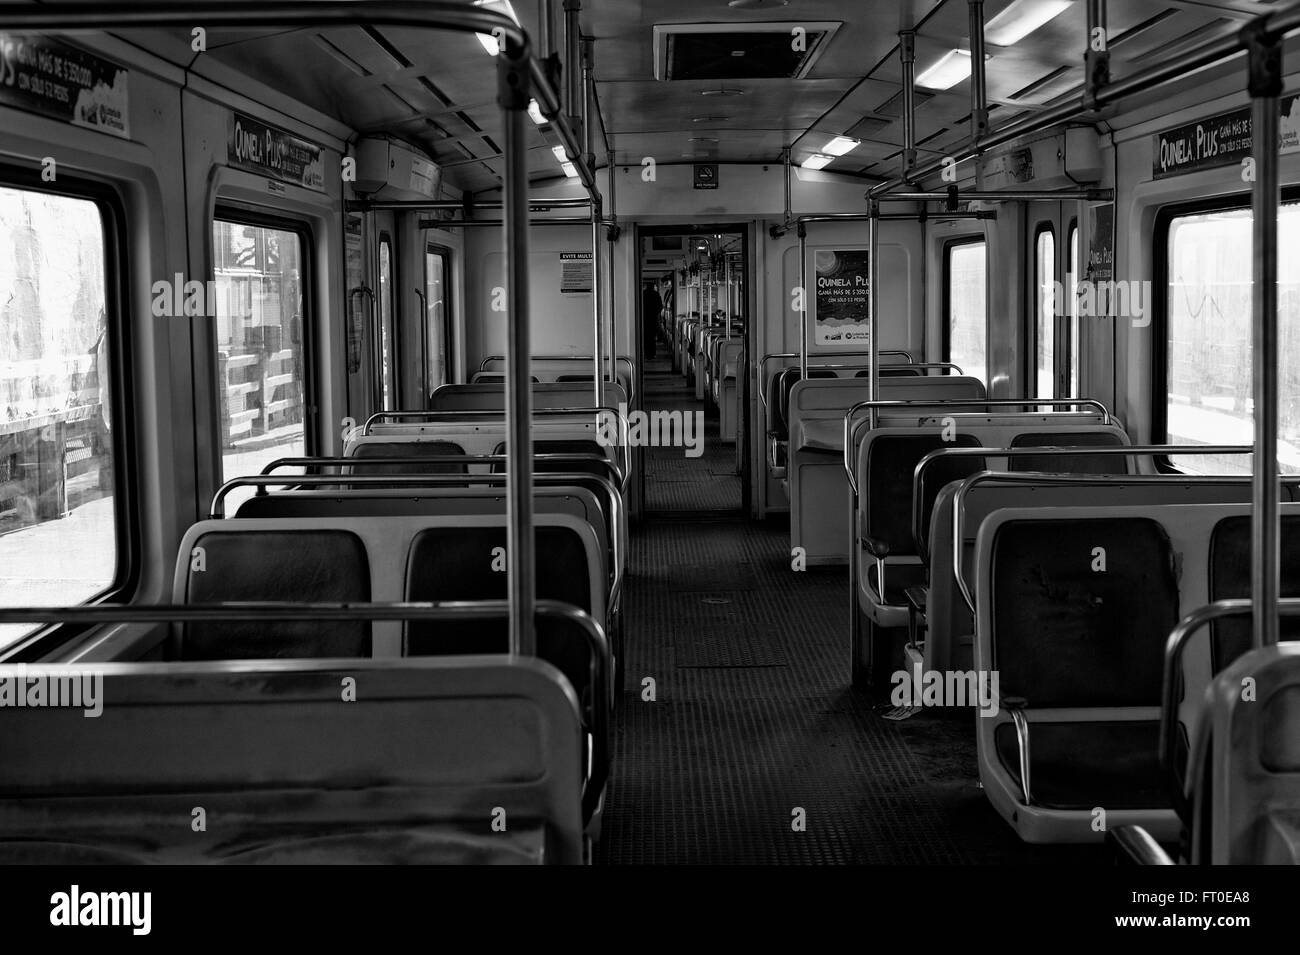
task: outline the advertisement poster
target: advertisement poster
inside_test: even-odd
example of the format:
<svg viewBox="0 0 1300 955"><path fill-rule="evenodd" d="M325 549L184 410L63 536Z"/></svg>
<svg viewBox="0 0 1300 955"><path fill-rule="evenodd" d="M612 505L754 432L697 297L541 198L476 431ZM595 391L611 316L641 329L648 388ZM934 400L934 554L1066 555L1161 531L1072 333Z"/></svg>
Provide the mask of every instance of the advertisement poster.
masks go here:
<svg viewBox="0 0 1300 955"><path fill-rule="evenodd" d="M120 137L129 139L129 72L113 63L46 36L0 33L0 103Z"/></svg>
<svg viewBox="0 0 1300 955"><path fill-rule="evenodd" d="M1088 215L1089 221L1087 262L1083 280L1092 282L1095 289L1094 314L1098 316L1110 316L1114 259L1114 203L1106 203L1090 206Z"/></svg>
<svg viewBox="0 0 1300 955"><path fill-rule="evenodd" d="M232 166L320 192L324 192L323 150L320 146L236 112L231 118L228 145L228 163Z"/></svg>
<svg viewBox="0 0 1300 955"><path fill-rule="evenodd" d="M870 276L867 250L840 251L820 250L814 254L816 287L812 305L815 332L811 343L818 346L863 347L870 341L869 314Z"/></svg>
<svg viewBox="0 0 1300 955"><path fill-rule="evenodd" d="M1160 179L1200 170L1238 164L1253 152L1251 107L1243 107L1198 121L1159 132L1153 136L1153 178ZM1286 155L1300 152L1300 96L1293 95L1280 100L1279 154Z"/></svg>
<svg viewBox="0 0 1300 955"><path fill-rule="evenodd" d="M588 252L559 252L561 271L560 293L591 293L593 289L593 275L592 254Z"/></svg>

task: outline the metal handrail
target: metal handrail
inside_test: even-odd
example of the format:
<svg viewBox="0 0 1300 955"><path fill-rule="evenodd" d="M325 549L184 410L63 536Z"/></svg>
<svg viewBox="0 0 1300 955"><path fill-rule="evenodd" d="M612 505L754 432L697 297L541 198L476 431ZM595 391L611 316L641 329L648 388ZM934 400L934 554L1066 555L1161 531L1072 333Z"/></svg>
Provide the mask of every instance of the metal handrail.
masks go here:
<svg viewBox="0 0 1300 955"><path fill-rule="evenodd" d="M284 467L306 467L325 466L336 467L393 465L410 466L444 464L489 464L506 463L509 456L502 454L473 455L469 454L450 454L433 456L353 457L342 456L332 457L286 457L273 460L261 470L260 475L270 475ZM533 463L578 464L598 463L606 466L612 478L622 485L622 476L616 463L601 455L576 453L534 453Z"/></svg>
<svg viewBox="0 0 1300 955"><path fill-rule="evenodd" d="M400 411L380 411L371 415L360 430L360 437L375 437L371 430L373 425L391 419L395 421L407 418L422 418L431 423L454 423L488 418L490 423L505 423L505 412L498 409L470 409L465 410L430 411L426 410ZM573 407L575 408L536 409L532 411L532 419L581 415L595 415L598 421L601 414L615 415L619 430L619 440L616 446L621 452L622 459L619 470L621 478L620 485L625 491L630 478L632 466L631 449L626 439L630 427L627 415L617 409L606 407Z"/></svg>
<svg viewBox="0 0 1300 955"><path fill-rule="evenodd" d="M765 369L768 362L773 360L796 359L802 357L797 353L773 353L761 357L758 362L757 371L760 396L765 412L768 407L766 398L765 379ZM877 354L881 355L903 356L907 361L898 364L915 364L914 360L910 352L903 350L885 350ZM840 358L859 357L869 357L869 353L863 352L841 352L828 357ZM810 361L808 367L870 367L865 365L861 366L850 365L830 366L823 364L815 364Z"/></svg>
<svg viewBox="0 0 1300 955"><path fill-rule="evenodd" d="M616 366L620 363L626 364L628 368L628 380L630 386L628 396L629 406L634 406L636 402L636 385L635 366L631 358L624 356L618 356L615 361ZM555 355L530 356L530 362L545 361L573 361L579 363L586 361L594 361L593 356ZM479 373L489 372L488 365L493 362L504 362L506 358L500 355L492 355L483 359L480 365Z"/></svg>
<svg viewBox="0 0 1300 955"><path fill-rule="evenodd" d="M855 498L859 492L854 471L853 450L851 438L855 419L859 411L870 410L873 414L883 408L932 407L941 409L945 406L1019 407L1032 404L1058 406L1091 406L1097 408L1103 416L1103 424L1111 424L1110 413L1102 402L1095 399L1036 399L1032 401L1017 399L967 399L946 398L940 399L879 400L858 402L849 408L844 417L843 466Z"/></svg>
<svg viewBox="0 0 1300 955"><path fill-rule="evenodd" d="M0 607L0 624L20 623L101 625L121 623L188 623L325 620L336 621L436 621L510 619L509 601L470 601L353 603L268 601L256 602L203 603L183 605L81 605L70 607ZM588 709L592 742L591 772L584 782L582 801L585 819L590 817L609 778L608 716L613 665L608 638L602 626L586 612L565 602L537 599L534 608L534 627L538 618L563 619L577 625L587 639L591 654L592 701ZM514 654L486 654L514 659ZM129 662L113 661L117 666L129 666ZM357 658L339 658L353 664ZM55 663L48 667L68 666Z"/></svg>
<svg viewBox="0 0 1300 955"><path fill-rule="evenodd" d="M504 485L509 476L503 472L476 474L449 474L445 473L376 475L287 475L278 477L265 474L228 479L215 493L207 515L210 520L226 520L224 500L232 491L242 487L256 487L260 496L269 487L302 488L345 486L349 488L406 489L416 490L438 487L461 487L471 484ZM626 510L621 491L609 478L582 472L541 472L533 474L533 485L542 484L551 487L567 483L602 482L606 487L613 511L609 516L614 541L612 595L621 591L623 563L627 545ZM374 459L391 463L393 459ZM435 459L417 459L422 463Z"/></svg>
<svg viewBox="0 0 1300 955"><path fill-rule="evenodd" d="M950 447L937 449L926 454L918 463L914 470L913 485L913 537L918 543L924 539L925 529L922 525L922 486L925 470L936 460L951 457L1012 457L1027 456L1049 450L1046 446L1015 448L967 447ZM1128 484L1159 483L1196 484L1248 483L1249 476L1171 474L1138 474L1110 475ZM1067 484L1072 483L1092 483L1107 475L1063 475L1044 472L1004 472L1019 477L1033 477L1037 483ZM1108 453L1123 454L1131 451L1132 445L1117 445ZM1089 446L1068 446L1069 453L1073 454L1088 450ZM1242 446L1233 446L1233 453L1241 453ZM1216 446L1206 446L1212 454Z"/></svg>
<svg viewBox="0 0 1300 955"><path fill-rule="evenodd" d="M973 487L988 480L996 480L1003 484L1035 484L1052 483L1068 485L1080 483L1080 475L1039 473L1035 472L998 472L985 470L964 480L955 495L953 510L953 559L954 573L959 590L972 612L977 612L974 597L966 585L963 568L964 558L961 530L963 526L966 496ZM1006 449L1000 453L1009 457L1027 454L1057 453L1073 455L1191 455L1211 453L1218 454L1253 454L1253 448L1244 446L1148 446L1077 447L1049 447L1014 449ZM1165 479L1172 483L1180 483L1183 476L1157 477L1153 484ZM1089 480L1096 480L1095 474Z"/></svg>
<svg viewBox="0 0 1300 955"><path fill-rule="evenodd" d="M1168 776L1180 816L1185 816L1188 806L1183 779L1178 776L1174 760L1174 746L1178 719L1176 698L1183 654L1191 639L1200 629L1219 618L1253 613L1253 601L1248 598L1236 598L1216 601L1192 611L1181 619L1171 632L1165 645L1162 675L1161 718L1158 752L1161 768ZM1300 598L1280 598L1276 605L1279 616L1300 616Z"/></svg>

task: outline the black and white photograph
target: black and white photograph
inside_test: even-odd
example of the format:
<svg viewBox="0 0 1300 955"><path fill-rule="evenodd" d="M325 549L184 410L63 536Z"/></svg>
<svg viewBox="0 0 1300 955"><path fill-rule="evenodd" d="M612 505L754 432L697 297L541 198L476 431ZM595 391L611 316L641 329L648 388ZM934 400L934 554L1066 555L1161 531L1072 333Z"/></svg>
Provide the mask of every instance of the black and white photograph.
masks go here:
<svg viewBox="0 0 1300 955"><path fill-rule="evenodd" d="M302 927L327 945L355 910L425 936L467 897L515 899L524 887L461 881L446 866L726 867L729 874L672 896L761 934L755 908L789 915L790 891L904 936L997 937L991 912L1053 940L1208 937L1228 946L1295 926L1282 869L1300 856L1300 0L0 0L0 868L7 926L87 939L190 941L312 908ZM629 911L644 888L624 876L554 890L584 894L546 912ZM772 870L855 866L841 901ZM473 924L522 921L512 900Z"/></svg>

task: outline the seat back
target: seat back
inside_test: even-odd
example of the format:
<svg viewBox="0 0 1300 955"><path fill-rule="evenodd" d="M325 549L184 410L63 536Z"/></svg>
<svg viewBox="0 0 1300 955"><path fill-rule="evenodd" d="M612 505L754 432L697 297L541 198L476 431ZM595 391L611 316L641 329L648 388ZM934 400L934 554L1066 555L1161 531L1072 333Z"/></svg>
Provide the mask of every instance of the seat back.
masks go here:
<svg viewBox="0 0 1300 955"><path fill-rule="evenodd" d="M271 534L233 529L227 533L199 533L188 537L179 556L176 580L178 603L209 603L254 601L367 602L371 600L371 576L368 554L362 539L352 531L331 529L318 525ZM371 655L371 624L365 621L264 621L178 624L172 631L169 657L178 660L363 657Z"/></svg>
<svg viewBox="0 0 1300 955"><path fill-rule="evenodd" d="M238 667L219 663L62 665L51 669L73 681L101 681L102 714L87 720L79 708L39 707L8 710L0 745L0 863L86 864L191 863L582 863L584 855L581 808L583 734L575 694L557 669L538 659L473 658L453 659L270 662ZM197 832L188 824L195 806L203 806L209 825ZM510 824L505 832L492 831L497 807L505 807ZM351 702L339 702L348 681L360 688ZM15 679L18 668L0 665L0 679Z"/></svg>
<svg viewBox="0 0 1300 955"><path fill-rule="evenodd" d="M1204 717L1199 722L1189 770L1189 781L1193 784L1190 853L1193 864L1268 864L1300 865L1300 644L1289 642L1249 651L1232 662L1206 690ZM1254 687L1248 700L1242 690L1245 685Z"/></svg>
<svg viewBox="0 0 1300 955"><path fill-rule="evenodd" d="M1251 519L1247 514L1225 518L1215 526L1210 544L1209 602L1226 599L1251 597ZM1212 671L1217 674L1251 647L1250 618L1233 616L1216 619L1210 624ZM1279 574L1280 578L1279 597L1300 597L1300 516L1288 515L1281 518ZM1279 621L1281 640L1300 640L1300 618L1283 614Z"/></svg>

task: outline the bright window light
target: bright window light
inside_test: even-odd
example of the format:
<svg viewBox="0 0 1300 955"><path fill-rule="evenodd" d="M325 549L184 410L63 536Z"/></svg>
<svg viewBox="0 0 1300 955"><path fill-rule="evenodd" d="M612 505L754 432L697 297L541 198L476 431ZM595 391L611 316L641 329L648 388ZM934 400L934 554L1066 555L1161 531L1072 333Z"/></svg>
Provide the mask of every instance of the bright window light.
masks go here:
<svg viewBox="0 0 1300 955"><path fill-rule="evenodd" d="M835 157L842 156L850 152L860 144L860 140L843 136L838 136L829 141L823 148L822 153Z"/></svg>
<svg viewBox="0 0 1300 955"><path fill-rule="evenodd" d="M1052 20L1071 6L1072 0L1017 0L985 24L985 38L987 42L1000 46L1011 46Z"/></svg>
<svg viewBox="0 0 1300 955"><path fill-rule="evenodd" d="M953 49L944 55L939 61L919 75L915 81L917 86L938 90L947 90L971 75L971 54L967 51Z"/></svg>
<svg viewBox="0 0 1300 955"><path fill-rule="evenodd" d="M822 154L814 154L801 163L802 168L813 170L818 170L822 169L831 163L835 157Z"/></svg>
<svg viewBox="0 0 1300 955"><path fill-rule="evenodd" d="M514 23L519 24L518 18L514 11L510 0L473 0L473 5L506 14ZM500 52L500 44L496 37L490 34L477 33L476 37L487 53L491 56L497 56Z"/></svg>
<svg viewBox="0 0 1300 955"><path fill-rule="evenodd" d="M530 101L528 109L528 114L535 124L540 126L544 125L548 122L543 114L537 101L535 99Z"/></svg>

